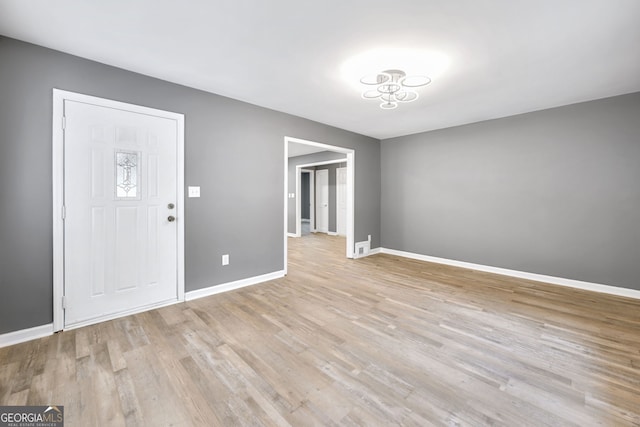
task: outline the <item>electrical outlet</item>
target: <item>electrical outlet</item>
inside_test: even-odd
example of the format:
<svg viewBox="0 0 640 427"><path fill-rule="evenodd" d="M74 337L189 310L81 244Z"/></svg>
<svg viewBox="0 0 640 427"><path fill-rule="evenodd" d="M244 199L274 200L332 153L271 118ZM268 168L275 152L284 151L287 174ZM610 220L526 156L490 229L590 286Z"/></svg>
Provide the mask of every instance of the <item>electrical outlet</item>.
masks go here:
<svg viewBox="0 0 640 427"><path fill-rule="evenodd" d="M222 255L222 265L224 266L229 265L229 254L226 254Z"/></svg>

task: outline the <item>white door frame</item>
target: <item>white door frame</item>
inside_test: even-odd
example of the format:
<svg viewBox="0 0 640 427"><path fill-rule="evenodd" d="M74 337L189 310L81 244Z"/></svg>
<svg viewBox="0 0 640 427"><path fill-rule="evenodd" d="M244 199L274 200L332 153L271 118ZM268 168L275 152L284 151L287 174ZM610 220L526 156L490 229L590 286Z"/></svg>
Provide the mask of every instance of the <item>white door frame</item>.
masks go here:
<svg viewBox="0 0 640 427"><path fill-rule="evenodd" d="M64 100L70 100L105 107L123 110L175 120L177 125L177 151L176 155L177 167L177 201L176 206L177 226L177 298L175 302L184 301L185 293L184 266L184 220L184 184L184 115L180 114L111 100L62 90L53 88L52 147L53 151L52 176L53 207L52 211L53 223L53 331L61 331L64 327L64 310L63 306L64 284L64 136Z"/></svg>
<svg viewBox="0 0 640 427"><path fill-rule="evenodd" d="M346 258L354 258L354 246L355 222L354 218L355 208L355 150L292 137L284 136L284 158L283 165L284 175L283 198L283 216L284 264L283 269L285 274L287 274L288 258L288 200L289 189L288 186L288 146L289 142L318 147L328 151L338 152L346 154L347 172L347 190L346 249Z"/></svg>
<svg viewBox="0 0 640 427"><path fill-rule="evenodd" d="M329 228L330 218L330 198L329 183L330 179L329 169L325 168L320 169L316 168L315 173L315 191L316 203L315 207L316 215L316 232L330 234Z"/></svg>
<svg viewBox="0 0 640 427"><path fill-rule="evenodd" d="M301 212L302 208L301 189L301 177L302 173L308 173L310 178L309 180L310 214L310 231L315 232L315 227L314 223L315 219L315 170L311 169L304 169L304 167L308 167L315 166L315 164L304 166L302 165L296 166L296 196L297 200L296 205L296 230L295 237L302 237L301 228Z"/></svg>
<svg viewBox="0 0 640 427"><path fill-rule="evenodd" d="M339 193L340 183L339 185L340 171L344 169L346 174L346 168L337 167L339 168L337 168L336 169L336 232L339 236L340 235L339 231L340 227L338 225L342 216L340 213ZM346 185L345 183L345 187L343 191L346 191ZM344 221L347 218L343 218Z"/></svg>

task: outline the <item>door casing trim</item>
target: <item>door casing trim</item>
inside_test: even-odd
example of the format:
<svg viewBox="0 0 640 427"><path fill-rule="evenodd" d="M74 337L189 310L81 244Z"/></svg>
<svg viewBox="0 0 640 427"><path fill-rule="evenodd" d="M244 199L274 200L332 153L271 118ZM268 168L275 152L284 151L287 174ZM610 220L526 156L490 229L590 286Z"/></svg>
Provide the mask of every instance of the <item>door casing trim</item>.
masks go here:
<svg viewBox="0 0 640 427"><path fill-rule="evenodd" d="M175 120L177 125L177 151L176 155L177 169L177 201L176 206L177 220L177 297L175 302L184 301L185 296L184 241L185 237L184 212L184 114L171 112L87 95L53 88L52 142L52 190L53 202L52 207L53 229L53 332L64 330L64 310L63 306L64 286L64 222L63 218L64 196L64 101L68 100L144 114Z"/></svg>
<svg viewBox="0 0 640 427"><path fill-rule="evenodd" d="M338 197L339 179L340 170L344 170L346 175L348 172L346 167L339 167L337 168L336 169L336 234L340 236L339 232L338 221L341 216L340 213L340 206L338 201ZM346 213L344 219L342 220L345 221L344 227L345 225L345 234L346 232ZM343 191L346 193L347 191L346 184L345 182L345 187Z"/></svg>
<svg viewBox="0 0 640 427"><path fill-rule="evenodd" d="M315 218L316 224L315 231L320 233L329 234L330 211L329 207L330 203L329 188L329 169L317 169L314 171L315 189L315 196L318 202L315 205ZM324 190L326 190L327 201L326 212L326 229L317 226L321 222L324 227L324 215L321 211L324 211L322 204L323 200L317 198L322 198ZM324 184L321 174L326 176L326 187ZM299 193L298 191L296 196L298 201L300 200ZM321 218L323 221L319 221Z"/></svg>

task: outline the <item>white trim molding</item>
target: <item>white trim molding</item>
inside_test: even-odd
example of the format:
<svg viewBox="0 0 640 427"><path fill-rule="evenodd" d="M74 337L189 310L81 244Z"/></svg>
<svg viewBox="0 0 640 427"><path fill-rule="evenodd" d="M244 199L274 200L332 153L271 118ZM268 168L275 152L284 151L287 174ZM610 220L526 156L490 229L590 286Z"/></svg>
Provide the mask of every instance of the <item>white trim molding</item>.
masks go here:
<svg viewBox="0 0 640 427"><path fill-rule="evenodd" d="M185 295L185 300L188 301L226 292L261 283L281 278L285 276L284 270L274 272L248 278L222 284L187 292Z"/></svg>
<svg viewBox="0 0 640 427"><path fill-rule="evenodd" d="M13 345L32 340L52 335L53 333L53 323L30 328L7 333L0 335L0 348Z"/></svg>
<svg viewBox="0 0 640 427"><path fill-rule="evenodd" d="M640 299L640 290L625 288L576 280L514 270L454 260L385 248L380 248L379 253L398 256L417 260L430 262L486 272L536 281L584 290L637 299Z"/></svg>

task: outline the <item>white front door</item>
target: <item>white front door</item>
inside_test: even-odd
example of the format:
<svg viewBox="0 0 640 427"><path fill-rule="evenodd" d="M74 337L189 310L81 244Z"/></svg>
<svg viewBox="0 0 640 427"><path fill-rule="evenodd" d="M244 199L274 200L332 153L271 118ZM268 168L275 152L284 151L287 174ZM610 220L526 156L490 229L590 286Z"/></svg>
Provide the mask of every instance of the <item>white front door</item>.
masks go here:
<svg viewBox="0 0 640 427"><path fill-rule="evenodd" d="M177 120L69 100L64 100L64 111L66 123L64 133L64 298L65 302L64 321L65 327L98 321L176 300L178 296L176 206L177 202Z"/></svg>
<svg viewBox="0 0 640 427"><path fill-rule="evenodd" d="M315 182L316 186L316 231L321 232L328 233L329 213L329 194L328 173L327 169L316 170L316 178Z"/></svg>
<svg viewBox="0 0 640 427"><path fill-rule="evenodd" d="M347 167L336 168L336 233L341 236L346 236L347 197Z"/></svg>

